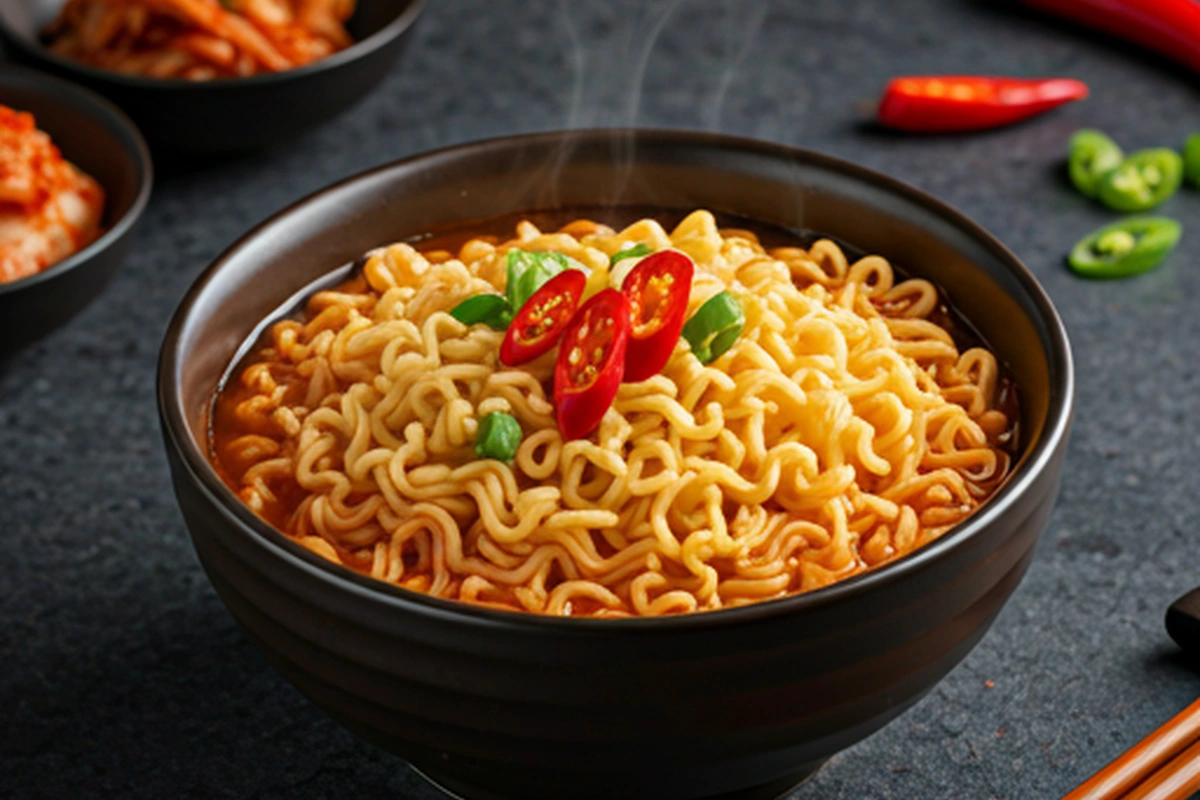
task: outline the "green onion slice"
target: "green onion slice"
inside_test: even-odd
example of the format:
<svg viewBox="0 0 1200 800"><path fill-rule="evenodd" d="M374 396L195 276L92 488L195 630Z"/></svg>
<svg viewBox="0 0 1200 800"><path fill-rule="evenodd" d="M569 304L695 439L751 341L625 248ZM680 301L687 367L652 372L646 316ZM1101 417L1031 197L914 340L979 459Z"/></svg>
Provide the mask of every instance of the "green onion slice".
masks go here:
<svg viewBox="0 0 1200 800"><path fill-rule="evenodd" d="M506 265L507 274L506 295L513 313L518 312L528 299L544 284L556 275L569 268L583 269L582 265L567 256L554 252L529 252L514 248L508 251Z"/></svg>
<svg viewBox="0 0 1200 800"><path fill-rule="evenodd" d="M1081 240L1072 250L1068 258L1069 264L1076 273L1089 278L1123 278L1143 273L1161 264L1178 243L1183 229L1177 221L1163 217L1141 217L1128 219L1100 229Z"/></svg>
<svg viewBox="0 0 1200 800"><path fill-rule="evenodd" d="M742 333L745 323L744 313L738 301L728 292L723 291L715 295L703 304L682 328L682 335L690 344L692 351L703 364L709 364L727 351Z"/></svg>
<svg viewBox="0 0 1200 800"><path fill-rule="evenodd" d="M493 294L482 294L470 297L464 300L452 309L450 313L454 318L467 325L477 324L481 323L500 331L506 330L513 317L512 310L507 299L503 295Z"/></svg>
<svg viewBox="0 0 1200 800"><path fill-rule="evenodd" d="M512 461L522 440L522 431L519 423L512 415L501 412L494 412L483 417L478 426L475 448L476 453L480 458L493 459L507 462Z"/></svg>

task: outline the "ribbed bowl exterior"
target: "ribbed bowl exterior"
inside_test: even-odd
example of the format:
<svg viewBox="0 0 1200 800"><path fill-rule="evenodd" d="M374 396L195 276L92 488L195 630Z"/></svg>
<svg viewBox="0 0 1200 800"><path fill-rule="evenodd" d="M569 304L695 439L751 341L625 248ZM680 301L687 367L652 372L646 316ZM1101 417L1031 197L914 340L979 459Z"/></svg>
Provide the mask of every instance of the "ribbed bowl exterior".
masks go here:
<svg viewBox="0 0 1200 800"><path fill-rule="evenodd" d="M877 730L931 689L977 643L1024 573L1058 491L1053 475L954 558L930 566L894 592L864 595L821 611L695 631L649 631L643 636L594 628L576 635L556 635L518 624L478 628L450 615L404 614L383 607L368 593L346 594L314 574L272 560L202 493L173 456L176 491L202 564L223 600L271 662L316 705L351 730L434 774L446 774L511 798L656 798L686 800L752 787L816 764Z"/></svg>
<svg viewBox="0 0 1200 800"><path fill-rule="evenodd" d="M429 776L471 798L688 800L778 792L837 752L880 728L926 693L975 646L1021 579L1056 499L1072 402L1070 360L1061 325L1042 295L1025 304L1028 326L1042 339L1040 377L1030 365L1021 421L1030 436L1011 483L976 518L919 553L874 573L807 596L673 620L577 621L468 609L381 586L327 565L255 523L195 456L200 447L186 384L196 379L180 363L205 337L188 337L187 325L219 307L203 300L221 270L237 263L228 257L197 285L168 336L162 364L164 431L176 492L198 555L219 595L274 666L320 708L358 735L409 760ZM655 142L710 149L712 163L737 174L737 155L761 145L696 133L637 133L644 152ZM853 188L861 171L811 155ZM274 235L269 225L230 251L245 250ZM453 151L416 160L417 166L453 159ZM1015 284L1036 293L1026 272Z"/></svg>

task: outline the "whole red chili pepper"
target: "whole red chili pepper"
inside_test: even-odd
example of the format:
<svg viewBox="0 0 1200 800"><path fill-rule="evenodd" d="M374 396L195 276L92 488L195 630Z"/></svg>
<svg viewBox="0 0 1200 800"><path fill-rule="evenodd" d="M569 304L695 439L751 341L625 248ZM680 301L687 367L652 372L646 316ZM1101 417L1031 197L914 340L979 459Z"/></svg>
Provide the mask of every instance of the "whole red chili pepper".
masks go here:
<svg viewBox="0 0 1200 800"><path fill-rule="evenodd" d="M1196 71L1200 71L1200 5L1194 0L1022 0L1025 4L1141 45L1173 59Z"/></svg>
<svg viewBox="0 0 1200 800"><path fill-rule="evenodd" d="M905 131L933 133L979 130L1011 124L1037 115L1068 102L1081 99L1088 95L1087 85L1072 79L1029 79L963 76L896 77L888 85L878 111L879 122L887 126Z"/></svg>

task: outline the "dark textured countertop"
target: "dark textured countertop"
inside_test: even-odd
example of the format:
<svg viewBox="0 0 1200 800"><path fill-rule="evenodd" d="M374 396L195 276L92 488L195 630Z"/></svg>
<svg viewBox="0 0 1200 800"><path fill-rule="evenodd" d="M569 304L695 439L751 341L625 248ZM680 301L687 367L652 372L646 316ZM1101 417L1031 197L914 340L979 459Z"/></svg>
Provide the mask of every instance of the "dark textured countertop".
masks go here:
<svg viewBox="0 0 1200 800"><path fill-rule="evenodd" d="M1180 660L1161 623L1166 604L1200 581L1200 416L1197 412L1200 268L1200 192L1182 193L1164 209L1193 228L1168 266L1124 283L1084 283L1064 269L1061 256L1078 237L1115 216L1077 196L1060 177L1064 142L1081 125L1101 127L1129 147L1178 144L1200 125L1198 80L1149 56L997 4L960 0L914 1L577 0L508 2L432 1L410 50L384 85L352 112L297 141L267 153L161 176L134 255L104 297L67 327L0 370L0 797L390 797L431 800L439 796L397 759L361 743L317 712L264 662L222 607L197 563L170 489L155 410L155 360L162 333L178 299L204 266L247 227L310 191L381 162L451 143L520 131L611 124L715 129L809 147L883 170L947 200L999 235L1039 276L1068 323L1077 362L1079 403L1062 495L1028 576L980 646L921 703L872 738L838 756L793 799L1056 798L1197 697L1200 676ZM897 73L1067 74L1090 82L1093 98L1023 126L981 136L923 139L888 136L861 125L886 79Z"/></svg>

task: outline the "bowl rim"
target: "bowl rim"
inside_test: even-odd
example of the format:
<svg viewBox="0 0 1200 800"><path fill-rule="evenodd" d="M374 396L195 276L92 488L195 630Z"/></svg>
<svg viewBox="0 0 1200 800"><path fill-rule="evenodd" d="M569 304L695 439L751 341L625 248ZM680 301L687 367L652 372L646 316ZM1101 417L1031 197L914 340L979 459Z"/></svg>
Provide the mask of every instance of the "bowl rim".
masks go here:
<svg viewBox="0 0 1200 800"><path fill-rule="evenodd" d="M11 27L0 13L0 30L6 40L26 53L92 80L118 86L148 90L197 93L226 90L232 87L254 87L295 80L326 70L332 70L378 51L410 29L423 11L428 0L405 0L408 4L393 20L376 32L342 50L325 57L293 69L277 72L261 73L247 77L196 81L167 78L153 78L127 74L95 67L54 53L38 42L31 43L26 37Z"/></svg>
<svg viewBox="0 0 1200 800"><path fill-rule="evenodd" d="M824 608L896 582L959 549L993 523L1029 491L1064 446L1072 421L1075 391L1073 361L1065 325L1046 292L1028 268L1009 249L972 219L932 195L877 171L815 151L749 138L704 131L636 128L604 128L527 133L473 141L412 155L353 175L302 198L255 226L220 254L192 283L171 319L160 351L157 398L167 446L175 448L192 484L253 545L336 590L394 609L485 629L588 634L622 631L643 634L721 628ZM805 163L896 194L947 221L982 246L1011 272L1034 306L1048 333L1049 406L1041 437L1001 487L977 512L936 540L886 564L815 590L731 608L660 617L594 618L563 617L492 608L461 601L433 597L365 576L318 556L254 514L222 480L188 432L177 378L182 331L192 316L197 299L221 270L265 233L288 222L293 213L364 182L458 157L571 138L575 141L621 136L683 146L701 146Z"/></svg>
<svg viewBox="0 0 1200 800"><path fill-rule="evenodd" d="M64 93L79 101L82 108L79 112L128 136L133 145L132 149L121 142L122 148L134 163L139 175L137 192L129 208L99 237L85 248L35 274L9 282L0 282L0 298L55 278L85 264L120 240L137 224L148 205L154 182L154 167L148 146L141 132L128 116L115 105L95 92L66 80L26 68L7 65L0 73L0 89L5 85L25 84L48 100L55 100L55 93ZM65 159L73 163L70 153L62 153ZM53 91L40 91L49 86ZM109 189L104 186L107 200Z"/></svg>

